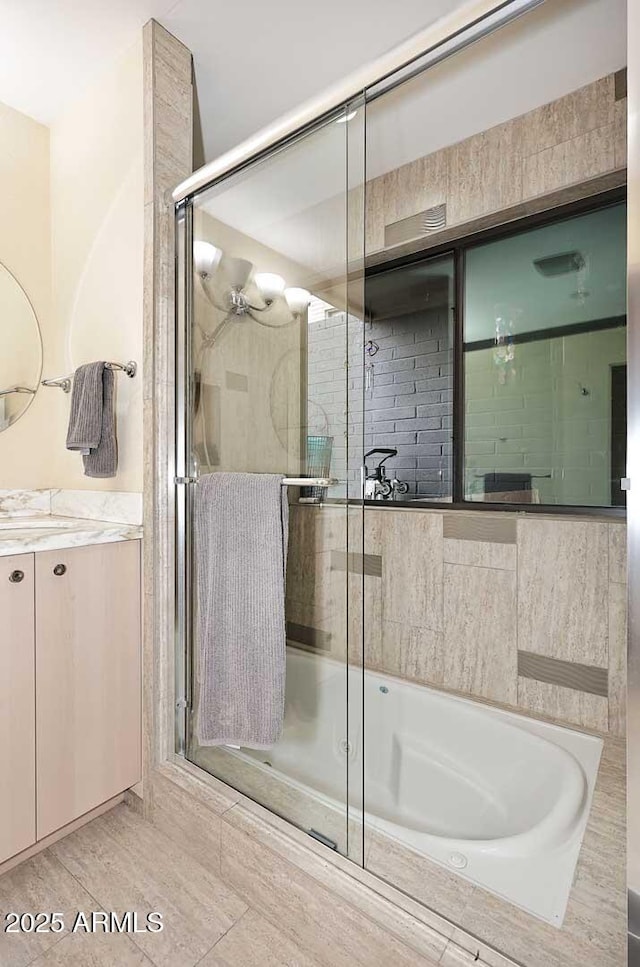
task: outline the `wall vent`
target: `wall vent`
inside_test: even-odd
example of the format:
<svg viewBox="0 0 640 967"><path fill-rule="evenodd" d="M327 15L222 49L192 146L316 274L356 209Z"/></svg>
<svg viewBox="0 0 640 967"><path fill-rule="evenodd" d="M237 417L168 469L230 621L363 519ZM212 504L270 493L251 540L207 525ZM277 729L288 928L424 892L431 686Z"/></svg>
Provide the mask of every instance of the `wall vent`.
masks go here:
<svg viewBox="0 0 640 967"><path fill-rule="evenodd" d="M425 236L445 228L447 223L446 214L446 203L441 203L423 211L385 226L385 248Z"/></svg>

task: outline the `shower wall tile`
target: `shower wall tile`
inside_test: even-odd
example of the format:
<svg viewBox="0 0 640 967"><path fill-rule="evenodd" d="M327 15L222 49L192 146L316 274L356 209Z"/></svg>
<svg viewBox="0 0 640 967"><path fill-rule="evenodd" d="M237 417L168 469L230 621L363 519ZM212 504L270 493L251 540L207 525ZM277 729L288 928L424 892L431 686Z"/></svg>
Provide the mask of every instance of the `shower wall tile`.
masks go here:
<svg viewBox="0 0 640 967"><path fill-rule="evenodd" d="M613 73L547 104L370 180L366 187L367 234L366 245L367 254L385 249L385 227L437 204L447 203L447 228L515 206L523 201L580 183L626 166L626 99L615 101Z"/></svg>
<svg viewBox="0 0 640 967"><path fill-rule="evenodd" d="M519 707L563 721L605 732L608 730L608 699L604 697L526 678L518 677L517 702Z"/></svg>
<svg viewBox="0 0 640 967"><path fill-rule="evenodd" d="M514 544L444 538L444 563L508 570L516 570L517 550Z"/></svg>
<svg viewBox="0 0 640 967"><path fill-rule="evenodd" d="M524 156L528 156L578 137L588 132L602 127L611 122L612 114L615 110L614 93L614 74L609 74L556 100L532 110L520 119L522 129L523 149Z"/></svg>
<svg viewBox="0 0 640 967"><path fill-rule="evenodd" d="M416 513L399 511L373 511L367 531L368 543L367 552L382 555L382 603L384 619L400 622L434 631L442 631L442 606L443 554L442 515L435 513Z"/></svg>
<svg viewBox="0 0 640 967"><path fill-rule="evenodd" d="M524 199L545 194L568 185L584 181L615 168L614 137L614 124L610 123L601 127L538 152L523 160L522 169L522 185Z"/></svg>
<svg viewBox="0 0 640 967"><path fill-rule="evenodd" d="M627 645L627 585L612 582L609 587L609 731L617 735L624 736L626 732Z"/></svg>
<svg viewBox="0 0 640 967"><path fill-rule="evenodd" d="M609 525L609 580L612 582L626 584L627 578L627 531L624 523L613 523Z"/></svg>
<svg viewBox="0 0 640 967"><path fill-rule="evenodd" d="M444 202L447 200L449 172L449 167L451 162L450 149L445 149L411 162L391 171L384 175L384 224L387 225Z"/></svg>
<svg viewBox="0 0 640 967"><path fill-rule="evenodd" d="M521 137L520 125L512 122L507 122L473 136L451 147L451 163L449 169L449 183L447 220L451 225L471 220L484 214L511 207L522 199Z"/></svg>
<svg viewBox="0 0 640 967"><path fill-rule="evenodd" d="M444 564L444 634L443 679L448 687L498 701L515 704L517 700L516 611L516 576L512 571L448 564Z"/></svg>
<svg viewBox="0 0 640 967"><path fill-rule="evenodd" d="M608 660L608 623L607 619L609 524L596 522L530 519L518 521L518 649L561 659L605 667Z"/></svg>
<svg viewBox="0 0 640 967"><path fill-rule="evenodd" d="M432 684L445 684L443 657L444 651L444 639L441 633L395 621L383 620L378 660L375 667L388 673L412 680ZM368 657L367 642L365 637L365 655L367 667L374 667L373 661Z"/></svg>

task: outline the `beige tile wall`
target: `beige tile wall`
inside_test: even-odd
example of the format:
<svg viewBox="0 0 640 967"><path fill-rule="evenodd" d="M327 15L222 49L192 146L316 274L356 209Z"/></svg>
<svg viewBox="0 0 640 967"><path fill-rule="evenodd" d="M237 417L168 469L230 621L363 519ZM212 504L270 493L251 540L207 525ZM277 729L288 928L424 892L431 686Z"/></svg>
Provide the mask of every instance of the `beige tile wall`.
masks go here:
<svg viewBox="0 0 640 967"><path fill-rule="evenodd" d="M366 186L367 200L366 253L370 254L385 249L385 227L438 204L447 204L447 227L458 225L490 213L503 210L557 190L581 183L626 166L626 99L615 101L614 75L610 74L557 100L437 152L409 163L369 181Z"/></svg>
<svg viewBox="0 0 640 967"><path fill-rule="evenodd" d="M292 506L287 613L288 621L324 632L323 645L334 657L345 658L348 626L350 660L360 660L359 629L364 589L364 652L367 666L395 675L442 687L600 731L623 735L625 726L626 612L625 523L617 520L464 512L366 508L364 552L372 556L363 576L352 557L347 581L346 558L331 552L346 550L345 507ZM518 674L518 652L530 658Z"/></svg>

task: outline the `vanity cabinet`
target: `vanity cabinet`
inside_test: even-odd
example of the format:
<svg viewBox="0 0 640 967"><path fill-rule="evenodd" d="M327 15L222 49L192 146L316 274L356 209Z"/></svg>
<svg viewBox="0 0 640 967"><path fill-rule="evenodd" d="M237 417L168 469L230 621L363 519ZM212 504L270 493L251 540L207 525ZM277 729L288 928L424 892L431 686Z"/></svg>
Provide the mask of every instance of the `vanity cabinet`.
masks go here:
<svg viewBox="0 0 640 967"><path fill-rule="evenodd" d="M39 840L138 782L141 774L140 627L140 548L138 540L37 553L35 563L36 611L36 669L37 833Z"/></svg>
<svg viewBox="0 0 640 967"><path fill-rule="evenodd" d="M0 787L0 862L30 846L36 839L35 791L35 651L34 624L34 554L0 557Z"/></svg>
<svg viewBox="0 0 640 967"><path fill-rule="evenodd" d="M141 622L140 541L135 540L0 557L0 864L135 784L141 778Z"/></svg>

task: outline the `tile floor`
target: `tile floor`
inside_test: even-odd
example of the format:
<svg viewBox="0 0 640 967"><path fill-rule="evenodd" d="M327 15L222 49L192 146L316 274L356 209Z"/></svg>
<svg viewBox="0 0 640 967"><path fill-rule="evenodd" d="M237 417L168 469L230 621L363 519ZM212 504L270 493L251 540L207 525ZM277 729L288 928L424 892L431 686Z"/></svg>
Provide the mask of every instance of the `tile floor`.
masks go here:
<svg viewBox="0 0 640 967"><path fill-rule="evenodd" d="M316 943L313 954L297 945L273 923L258 913L238 894L125 804L119 806L0 877L0 916L4 919L6 912L59 912L69 927L77 912L108 911L137 911L139 924L152 910L162 912L165 926L161 933L99 933L0 933L0 966L9 967L196 967L332 967L325 958L318 956ZM417 956L411 962L429 967L436 962Z"/></svg>

